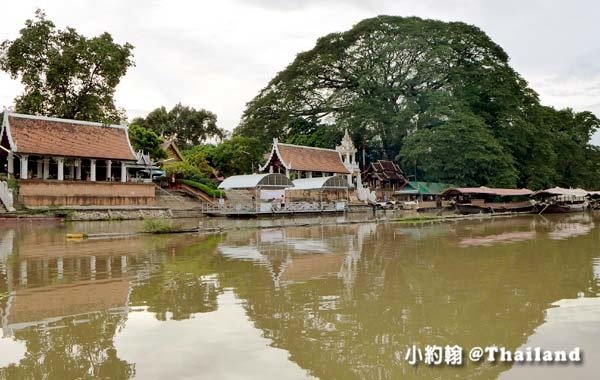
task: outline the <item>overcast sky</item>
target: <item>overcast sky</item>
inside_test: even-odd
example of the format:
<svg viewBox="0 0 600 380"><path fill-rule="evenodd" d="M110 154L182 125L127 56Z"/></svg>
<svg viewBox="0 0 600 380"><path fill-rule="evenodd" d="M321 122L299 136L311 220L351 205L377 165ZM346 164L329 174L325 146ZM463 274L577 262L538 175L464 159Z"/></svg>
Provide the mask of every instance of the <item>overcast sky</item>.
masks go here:
<svg viewBox="0 0 600 380"><path fill-rule="evenodd" d="M70 25L89 37L107 31L120 43L128 42L134 45L135 67L131 68L118 87L116 94L117 105L126 109L129 117L142 116L160 105L170 107L178 102L213 111L217 114L220 126L230 130L237 125L245 106L274 75L292 61L298 52L311 49L319 36L348 29L362 19L383 14L466 22L477 25L508 52L512 65L540 95L543 104L592 111L600 117L600 21L600 2L589 0L554 1L550 0L335 0L239 0L193 1L120 0L86 1L18 0L4 4L0 26L0 39L15 39L27 18L33 17L36 8L41 7L60 29ZM12 80L4 73L0 73L0 105L11 105L15 96L20 93L20 83ZM596 134L593 141L600 146L600 135Z"/></svg>

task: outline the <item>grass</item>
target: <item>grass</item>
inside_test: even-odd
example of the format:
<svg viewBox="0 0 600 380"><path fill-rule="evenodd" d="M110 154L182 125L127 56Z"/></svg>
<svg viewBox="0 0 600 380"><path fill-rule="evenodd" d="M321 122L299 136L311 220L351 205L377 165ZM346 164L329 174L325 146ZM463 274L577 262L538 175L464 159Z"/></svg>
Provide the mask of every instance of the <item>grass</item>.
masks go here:
<svg viewBox="0 0 600 380"><path fill-rule="evenodd" d="M164 219L150 218L144 220L143 225L143 232L157 234L162 234L174 232L177 229Z"/></svg>
<svg viewBox="0 0 600 380"><path fill-rule="evenodd" d="M214 188L211 187L207 185L196 181L183 179L178 181L180 181L180 182L197 189L202 191L210 196L214 198L218 198L225 197L225 193L221 190Z"/></svg>

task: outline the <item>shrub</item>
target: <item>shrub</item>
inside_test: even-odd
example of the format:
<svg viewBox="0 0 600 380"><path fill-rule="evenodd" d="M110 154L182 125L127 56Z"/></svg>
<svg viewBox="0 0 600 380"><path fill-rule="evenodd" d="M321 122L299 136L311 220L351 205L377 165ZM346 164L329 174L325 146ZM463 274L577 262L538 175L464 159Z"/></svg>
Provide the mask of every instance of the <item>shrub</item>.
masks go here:
<svg viewBox="0 0 600 380"><path fill-rule="evenodd" d="M221 190L216 188L214 184L211 183L210 185L191 180L182 179L178 181L182 183L202 191L210 196L214 198L225 198L225 193Z"/></svg>
<svg viewBox="0 0 600 380"><path fill-rule="evenodd" d="M143 225L143 232L159 234L173 232L173 227L166 221L162 219L151 218L149 219L145 219Z"/></svg>

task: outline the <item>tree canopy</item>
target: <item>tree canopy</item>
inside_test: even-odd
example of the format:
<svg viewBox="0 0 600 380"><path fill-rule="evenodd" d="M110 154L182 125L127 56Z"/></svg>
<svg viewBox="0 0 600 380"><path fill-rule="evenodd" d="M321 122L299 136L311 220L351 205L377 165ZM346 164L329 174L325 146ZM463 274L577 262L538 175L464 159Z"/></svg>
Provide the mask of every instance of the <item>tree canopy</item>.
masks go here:
<svg viewBox="0 0 600 380"><path fill-rule="evenodd" d="M64 30L57 29L54 23L46 18L44 12L38 9L34 19L28 19L16 40L4 40L0 46L0 68L8 73L14 79L20 78L24 88L24 93L15 99L17 112L81 120L109 122L118 122L124 119L124 111L117 109L114 102L114 93L116 87L129 68L134 65L132 58L133 45L126 43L119 46L108 32L96 37L89 38L77 33L75 29L68 27Z"/></svg>
<svg viewBox="0 0 600 380"><path fill-rule="evenodd" d="M201 143L211 138L224 138L225 132L217 126L217 116L210 111L203 109L196 110L195 108L178 103L169 111L163 106L159 107L152 111L144 118L136 118L134 122L153 131L160 136L169 139L175 139L176 144L181 147L189 147L195 144Z"/></svg>
<svg viewBox="0 0 600 380"><path fill-rule="evenodd" d="M330 139L347 127L357 147L363 151L363 161L381 158L396 159L407 164L417 162L419 179L436 181L446 181L458 184L543 187L554 185L599 187L598 165L591 164L598 151L589 145L589 139L600 123L590 112L559 111L540 105L538 97L521 76L510 67L508 54L477 27L459 22L449 23L412 17L380 16L362 21L346 32L330 34L319 39L313 49L300 53L290 65L274 77L247 106L235 134L257 138L265 148L274 136L288 142L308 141L312 145L333 147Z"/></svg>
<svg viewBox="0 0 600 380"><path fill-rule="evenodd" d="M158 160L166 158L167 156L166 152L161 147L162 140L160 138L156 133L133 122L129 127L128 131L131 144L135 150L141 150L146 153L148 153L153 160Z"/></svg>

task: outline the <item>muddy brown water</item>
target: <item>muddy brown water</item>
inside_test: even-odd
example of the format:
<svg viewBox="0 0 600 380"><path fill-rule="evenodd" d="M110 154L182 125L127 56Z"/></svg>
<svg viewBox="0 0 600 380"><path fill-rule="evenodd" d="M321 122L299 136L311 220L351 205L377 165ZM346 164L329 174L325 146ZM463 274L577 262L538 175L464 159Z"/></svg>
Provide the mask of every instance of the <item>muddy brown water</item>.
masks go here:
<svg viewBox="0 0 600 380"><path fill-rule="evenodd" d="M585 214L562 216L534 216L418 224L376 223L279 227L238 230L209 235L188 234L66 241L67 232L133 232L141 229L138 222L95 222L48 225L30 225L0 228L0 379L165 379L505 379L597 379L600 372L600 218ZM494 346L515 350L536 347L551 350L569 350L579 346L584 356L580 364L543 364L471 363L465 357L469 348ZM458 345L465 350L464 366L409 364L405 356L412 345L424 349L426 345ZM195 225L199 222L186 220L183 225Z"/></svg>

